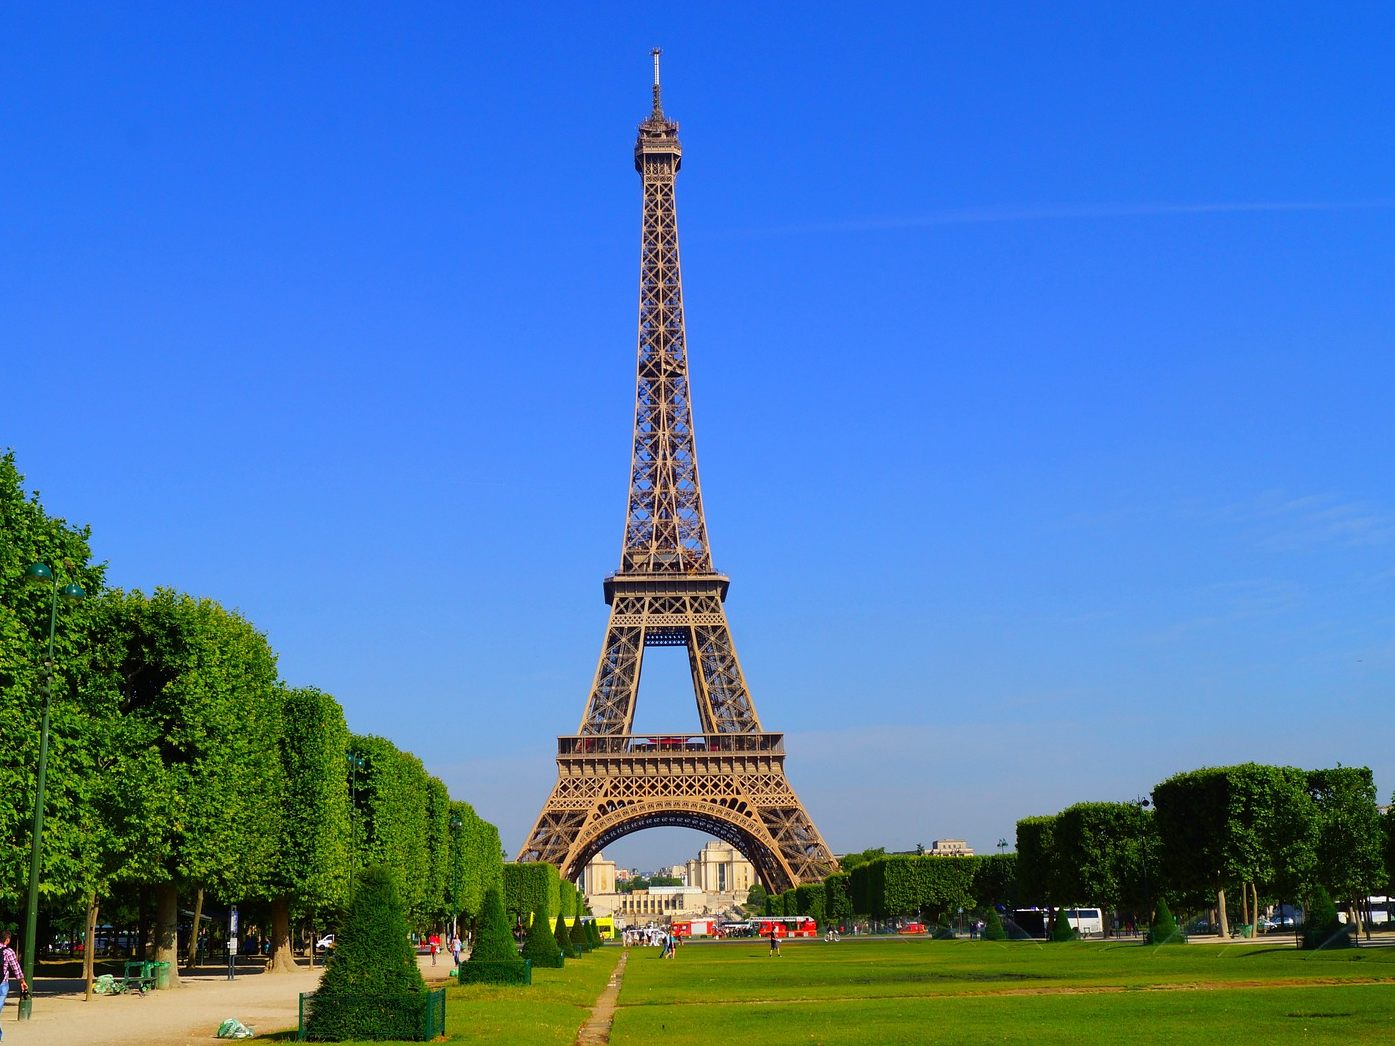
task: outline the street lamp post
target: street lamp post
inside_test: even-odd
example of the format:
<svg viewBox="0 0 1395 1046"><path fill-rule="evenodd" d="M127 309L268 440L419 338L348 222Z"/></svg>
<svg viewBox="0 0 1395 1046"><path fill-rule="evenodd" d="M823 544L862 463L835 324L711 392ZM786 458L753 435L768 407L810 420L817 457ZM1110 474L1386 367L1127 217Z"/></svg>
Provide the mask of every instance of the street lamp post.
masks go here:
<svg viewBox="0 0 1395 1046"><path fill-rule="evenodd" d="M1145 909L1145 915L1149 926L1151 929L1152 911L1151 899L1148 880L1148 832L1141 818L1140 823L1141 830L1140 837L1140 853L1142 866ZM1149 808L1151 802L1147 797L1136 797L1134 804L1142 812Z"/></svg>
<svg viewBox="0 0 1395 1046"><path fill-rule="evenodd" d="M459 847L459 832L463 825L461 818L457 815L452 815L450 822L450 827L452 835L452 860L454 864L455 854ZM458 916L459 898L453 898L451 941L453 943L458 934Z"/></svg>
<svg viewBox="0 0 1395 1046"><path fill-rule="evenodd" d="M356 873L357 851L356 820L356 783L358 770L365 768L366 762L362 755L351 750L346 753L346 761L348 765L350 778L350 877L351 893Z"/></svg>
<svg viewBox="0 0 1395 1046"><path fill-rule="evenodd" d="M50 725L50 712L57 608L60 595L66 600L75 601L82 599L85 594L81 587L71 582L59 589L57 578L49 567L42 563L32 563L26 568L25 577L30 583L49 586L51 593L51 609L44 677L44 694L32 835L24 946L23 969L25 981L32 986L36 959L38 888L41 860L47 762ZM18 1017L21 1021L30 1019L32 1011L32 995L20 998Z"/></svg>
<svg viewBox="0 0 1395 1046"><path fill-rule="evenodd" d="M997 842L996 846L1000 855L1004 854L1008 845L1008 841L1004 838L1000 838Z"/></svg>

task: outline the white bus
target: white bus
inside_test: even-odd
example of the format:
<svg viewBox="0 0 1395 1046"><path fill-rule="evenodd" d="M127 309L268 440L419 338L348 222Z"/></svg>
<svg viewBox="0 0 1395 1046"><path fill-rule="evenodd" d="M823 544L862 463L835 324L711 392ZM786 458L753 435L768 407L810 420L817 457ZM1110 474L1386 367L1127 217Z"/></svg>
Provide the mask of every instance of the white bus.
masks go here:
<svg viewBox="0 0 1395 1046"><path fill-rule="evenodd" d="M1360 914L1363 920L1368 920L1372 926L1389 925L1391 920L1391 899L1386 896L1372 896L1357 902ZM1347 909L1339 903L1338 912L1338 920L1344 924L1349 921Z"/></svg>

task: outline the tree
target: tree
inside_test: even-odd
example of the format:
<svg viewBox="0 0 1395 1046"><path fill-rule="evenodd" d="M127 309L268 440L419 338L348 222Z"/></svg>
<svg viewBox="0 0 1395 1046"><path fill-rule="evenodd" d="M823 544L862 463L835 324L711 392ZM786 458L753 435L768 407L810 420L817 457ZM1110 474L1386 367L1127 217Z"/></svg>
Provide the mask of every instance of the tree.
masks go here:
<svg viewBox="0 0 1395 1046"><path fill-rule="evenodd" d="M334 961L328 966L313 999L307 1022L307 1034L311 1040L413 1040L419 1037L425 988L409 938L409 926L393 873L379 866L370 866L357 875L353 899L337 934Z"/></svg>
<svg viewBox="0 0 1395 1046"><path fill-rule="evenodd" d="M985 921L985 925L982 935L984 940L1002 941L1007 939L1007 934L997 910L989 907Z"/></svg>
<svg viewBox="0 0 1395 1046"><path fill-rule="evenodd" d="M486 890L479 915L474 947L468 961L458 969L459 983L526 983L525 962L519 956L511 935L503 907L501 891L492 885Z"/></svg>
<svg viewBox="0 0 1395 1046"><path fill-rule="evenodd" d="M1319 884L1313 888L1307 902L1302 937L1302 948L1312 950L1352 947L1353 941L1349 928L1340 922L1335 904L1326 890Z"/></svg>
<svg viewBox="0 0 1395 1046"><path fill-rule="evenodd" d="M973 860L973 877L971 890L977 905L991 907L1002 905L1005 910L1015 907L1017 898L1016 871L1017 857L1015 853L976 856Z"/></svg>
<svg viewBox="0 0 1395 1046"><path fill-rule="evenodd" d="M583 927L581 916L577 915L574 919L570 929L570 939L574 949L580 954L591 950L591 945Z"/></svg>
<svg viewBox="0 0 1395 1046"><path fill-rule="evenodd" d="M1357 920L1356 925L1359 933L1363 898L1379 891L1385 883L1384 836L1372 773L1368 767L1338 767L1331 769L1311 771L1308 775L1308 792L1316 805L1318 825L1315 870L1316 881L1332 896L1346 903Z"/></svg>
<svg viewBox="0 0 1395 1046"><path fill-rule="evenodd" d="M1145 870L1150 858L1155 866L1153 815L1137 803L1077 803L1058 814L1054 820L1053 839L1057 854L1054 897L1058 904L1078 906L1099 905L1116 911L1126 907L1135 910L1146 909L1147 901L1144 895Z"/></svg>
<svg viewBox="0 0 1395 1046"><path fill-rule="evenodd" d="M274 657L265 639L246 620L213 602L159 589L149 598L138 592L109 591L100 603L98 666L93 678L94 701L109 712L105 717L114 750L120 754L119 775L122 785L118 832L129 842L130 855L122 877L151 884L157 900L157 958L171 963L171 981L177 985L176 929L180 885L206 887L228 900L267 896L274 852L279 843L285 781L276 743L283 731Z"/></svg>
<svg viewBox="0 0 1395 1046"><path fill-rule="evenodd" d="M1037 906L1052 906L1059 903L1056 894L1058 858L1054 840L1055 816L1035 816L1021 819L1016 823L1016 875L1019 899Z"/></svg>
<svg viewBox="0 0 1395 1046"><path fill-rule="evenodd" d="M840 872L829 876L824 880L825 906L825 917L830 925L844 925L853 919L854 913L850 891L850 874Z"/></svg>
<svg viewBox="0 0 1395 1046"><path fill-rule="evenodd" d="M763 909L765 900L768 894L765 888L761 883L757 881L750 887L745 904L748 908L759 911Z"/></svg>
<svg viewBox="0 0 1395 1046"><path fill-rule="evenodd" d="M1185 938L1179 930L1165 899L1160 897L1156 906L1156 914L1149 928L1149 943L1158 945L1169 944L1180 944L1185 943Z"/></svg>
<svg viewBox="0 0 1395 1046"><path fill-rule="evenodd" d="M280 842L271 869L273 957L268 971L288 971L295 968L289 930L291 910L312 916L343 908L348 897L350 864L349 797L344 778L344 757L349 735L342 709L333 697L315 688L280 689L283 729L278 750L285 777L285 800L280 827Z"/></svg>
<svg viewBox="0 0 1395 1046"><path fill-rule="evenodd" d="M1075 940L1078 936L1077 932L1070 923L1064 909L1058 909L1050 934L1050 940L1057 943Z"/></svg>
<svg viewBox="0 0 1395 1046"><path fill-rule="evenodd" d="M534 968L559 968L564 965L565 957L555 938L548 911L545 907L540 906L534 913L524 945L523 956L531 960Z"/></svg>
<svg viewBox="0 0 1395 1046"><path fill-rule="evenodd" d="M521 918L541 908L551 911L559 911L561 886L558 870L554 865L544 862L520 862L506 864L503 869L505 909L512 917Z"/></svg>
<svg viewBox="0 0 1395 1046"><path fill-rule="evenodd" d="M0 720L5 735L0 748L0 787L7 799L0 807L0 835L8 844L0 849L0 910L16 913L27 891L43 695L43 663L46 658L52 591L26 583L25 570L31 563L42 562L52 570L60 585L74 582L85 590L87 599L61 606L55 620L49 763L46 776L44 833L38 890L45 911L55 902L82 903L95 916L95 906L123 871L130 847L108 826L100 792L115 752L105 730L103 710L91 700L91 633L104 583L105 565L92 563L89 528L73 525L44 511L38 492L27 494L12 451L0 455Z"/></svg>
<svg viewBox="0 0 1395 1046"><path fill-rule="evenodd" d="M433 894L429 850L433 843L427 816L428 777L419 757L399 751L391 742L381 737L357 735L350 737L350 751L361 758L364 766L355 773L354 827L359 865L381 864L397 875L399 889L412 922L420 924L434 914L432 907ZM438 836L443 845L448 837L448 826Z"/></svg>
<svg viewBox="0 0 1395 1046"><path fill-rule="evenodd" d="M564 915L559 913L553 931L554 938L559 949L566 958L576 958L580 956L580 952L572 945L570 938L570 931Z"/></svg>
<svg viewBox="0 0 1395 1046"><path fill-rule="evenodd" d="M1181 773L1159 784L1153 792L1165 879L1170 888L1196 899L1209 893L1216 897L1222 935L1229 933L1225 890L1248 883L1264 887L1282 897L1297 898L1310 878L1316 857L1317 809L1307 790L1307 774L1294 768L1249 764Z"/></svg>

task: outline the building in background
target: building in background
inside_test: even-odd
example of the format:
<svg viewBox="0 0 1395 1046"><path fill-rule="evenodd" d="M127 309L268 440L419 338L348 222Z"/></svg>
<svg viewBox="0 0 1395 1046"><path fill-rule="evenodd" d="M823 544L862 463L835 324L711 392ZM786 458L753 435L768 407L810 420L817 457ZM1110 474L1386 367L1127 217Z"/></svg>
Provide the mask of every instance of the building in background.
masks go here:
<svg viewBox="0 0 1395 1046"><path fill-rule="evenodd" d="M974 850L962 839L940 839L932 841L930 849L926 852L932 855L941 856L951 856L966 857L974 855Z"/></svg>
<svg viewBox="0 0 1395 1046"><path fill-rule="evenodd" d="M697 856L684 864L661 868L657 874L679 879L684 885L658 886L621 892L618 886L628 878L615 870L615 864L599 854L585 867L581 878L581 886L593 914L614 916L618 925L641 925L652 922L664 922L687 916L737 914L756 879L754 868L748 860L730 845L714 840L703 847Z"/></svg>

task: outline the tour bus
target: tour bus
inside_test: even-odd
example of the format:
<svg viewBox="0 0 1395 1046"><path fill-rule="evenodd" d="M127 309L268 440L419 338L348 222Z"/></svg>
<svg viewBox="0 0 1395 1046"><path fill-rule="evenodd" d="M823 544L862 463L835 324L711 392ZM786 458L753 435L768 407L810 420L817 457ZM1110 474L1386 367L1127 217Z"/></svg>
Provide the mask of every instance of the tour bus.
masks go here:
<svg viewBox="0 0 1395 1046"><path fill-rule="evenodd" d="M1029 937L1044 938L1050 936L1050 913L1048 909L1035 907L1015 910L1012 914L1012 918L1020 929ZM1093 907L1088 908L1062 908L1069 923L1081 936L1104 935L1104 925L1101 908Z"/></svg>
<svg viewBox="0 0 1395 1046"><path fill-rule="evenodd" d="M758 928L758 936L769 937L773 926L777 938L787 937L798 938L814 938L817 934L816 921L807 916L759 916L752 920Z"/></svg>
<svg viewBox="0 0 1395 1046"><path fill-rule="evenodd" d="M613 916L582 916L583 923L592 922L596 924L598 932L602 940L610 940L616 938L616 930Z"/></svg>
<svg viewBox="0 0 1395 1046"><path fill-rule="evenodd" d="M1372 896L1357 902L1362 919L1369 922L1371 926L1389 925L1391 921L1391 899L1387 896ZM1338 908L1338 920L1344 924L1349 921L1348 912L1345 906L1339 903Z"/></svg>

